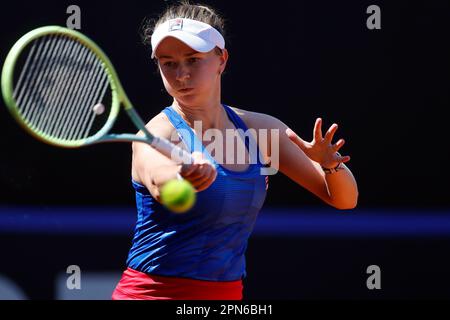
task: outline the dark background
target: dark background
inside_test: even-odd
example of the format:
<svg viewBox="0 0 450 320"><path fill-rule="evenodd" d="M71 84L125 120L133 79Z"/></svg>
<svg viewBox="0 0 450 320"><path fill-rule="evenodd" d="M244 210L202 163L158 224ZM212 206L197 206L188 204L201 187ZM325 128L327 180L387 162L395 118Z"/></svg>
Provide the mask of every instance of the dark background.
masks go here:
<svg viewBox="0 0 450 320"><path fill-rule="evenodd" d="M268 3L257 1L203 1L219 10L226 19L227 43L230 59L223 81L223 102L243 109L271 114L281 120L310 142L315 119L322 116L324 132L334 123L340 124L335 139L344 138L347 142L340 152L353 158L348 164L358 182L359 194L358 208L352 211L356 219L368 209L402 215L407 219L412 208L424 215L437 212L443 219L448 217L450 203L447 182L450 177L447 108L450 103L450 62L449 25L450 1L325 1L283 1ZM371 297L364 285L364 268L371 264L370 253L380 261L392 266L390 277L404 280L380 297L450 297L448 286L450 277L443 270L450 266L447 256L449 243L447 235L424 237L376 238L318 238L255 235L249 246L249 275L248 298ZM134 206L134 195L130 181L131 150L129 144L104 144L73 150L58 149L38 142L22 131L7 112L5 107L0 107L1 140L0 205L6 208L17 206L48 208L55 206ZM127 94L141 116L147 121L171 103L150 56L150 50L141 44L140 27L144 17L154 17L173 1L145 1L129 0L121 4L108 1L14 1L3 4L0 22L0 62L4 60L9 49L19 37L36 27L53 24L66 25L66 8L73 3L81 7L81 30L103 48L114 64ZM35 249L39 252L48 250L43 269L61 268L67 260L54 257L56 243L82 243L78 259L89 259L88 244L105 242L81 236L66 237L1 230L2 244L8 243L0 260L0 270L23 282L29 274L23 263L36 259L26 255ZM284 209L288 207L313 213L315 208L324 208L325 204L281 174L271 177L266 207ZM120 254L104 251L112 259L92 268L119 269L123 266L131 235L110 237ZM382 30L370 30L366 27L367 7L373 3L381 7ZM124 117L118 120L115 132L134 131L132 124ZM321 270L312 267L329 259L345 264L340 267ZM52 298L52 289L36 290L35 286L28 294L34 298ZM349 280L350 288L343 292L339 283L327 284L326 277ZM282 249L287 244L292 248L305 248L304 255L294 258ZM321 282L308 281L309 276L295 277L301 271L320 274ZM267 249L281 262L276 267L267 265ZM414 290L405 285L408 277L420 279ZM311 257L306 252L311 252L315 262L306 267L302 263ZM284 285L297 280L299 289ZM415 261L404 268L405 256ZM20 258L13 256L22 245ZM275 281L273 277L282 273L284 278ZM319 257L312 254L320 250L325 253ZM353 287L360 279L363 287ZM432 259L438 259L439 271ZM269 274L273 281L266 282Z"/></svg>

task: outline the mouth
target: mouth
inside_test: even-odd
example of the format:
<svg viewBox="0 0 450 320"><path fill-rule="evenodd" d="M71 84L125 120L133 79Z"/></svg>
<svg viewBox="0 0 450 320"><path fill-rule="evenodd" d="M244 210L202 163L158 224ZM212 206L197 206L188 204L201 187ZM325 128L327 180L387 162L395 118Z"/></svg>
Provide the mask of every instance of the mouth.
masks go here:
<svg viewBox="0 0 450 320"><path fill-rule="evenodd" d="M185 88L177 90L181 93L188 93L192 91L194 89L192 88Z"/></svg>

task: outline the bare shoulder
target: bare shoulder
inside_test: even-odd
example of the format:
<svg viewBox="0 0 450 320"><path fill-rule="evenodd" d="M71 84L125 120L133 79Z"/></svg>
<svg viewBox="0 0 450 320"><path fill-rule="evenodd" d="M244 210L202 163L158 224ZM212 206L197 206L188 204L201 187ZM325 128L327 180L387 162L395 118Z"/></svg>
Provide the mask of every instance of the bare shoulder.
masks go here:
<svg viewBox="0 0 450 320"><path fill-rule="evenodd" d="M145 126L148 131L153 135L157 137L164 138L174 143L180 141L173 141L177 135L175 134L176 130L166 115L162 112L151 119ZM146 150L152 149L148 145L141 143L137 142L133 142L132 147L133 153L141 149L148 149ZM142 130L136 134L140 136L144 136Z"/></svg>
<svg viewBox="0 0 450 320"><path fill-rule="evenodd" d="M146 125L147 130L148 129L150 133L156 136L161 137L168 139L170 139L175 130L175 129L171 123L166 115L162 112L153 117ZM143 131L139 131L138 135L144 136Z"/></svg>
<svg viewBox="0 0 450 320"><path fill-rule="evenodd" d="M231 107L232 110L236 112L239 117L244 121L248 128L259 129L264 129L279 128L281 121L274 117L270 115L262 113L250 111L234 107Z"/></svg>
<svg viewBox="0 0 450 320"><path fill-rule="evenodd" d="M262 113L250 111L238 108L232 107L233 111L241 118L249 129L255 130L254 134L256 138L260 149L264 158L264 163L271 163L271 158L270 154L272 153L271 146L272 148L272 134L264 135L258 134L266 130L271 132L272 129L278 129L278 132L284 132L287 127L286 125L276 118L270 115Z"/></svg>
<svg viewBox="0 0 450 320"><path fill-rule="evenodd" d="M150 191L152 188L152 184L145 179L153 167L166 163L170 160L151 147L147 144L138 142L132 142L132 162L131 173L134 181L145 184ZM146 125L148 131L155 136L170 140L174 136L173 134L176 129L174 128L165 114L161 112L149 121ZM140 130L137 135L143 136L145 134ZM152 162L148 160L152 158Z"/></svg>

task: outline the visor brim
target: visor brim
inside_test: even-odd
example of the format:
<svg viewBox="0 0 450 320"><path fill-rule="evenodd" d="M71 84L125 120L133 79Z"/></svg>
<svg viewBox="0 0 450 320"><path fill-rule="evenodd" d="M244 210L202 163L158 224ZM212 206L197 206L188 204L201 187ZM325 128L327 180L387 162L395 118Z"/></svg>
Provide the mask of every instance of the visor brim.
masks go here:
<svg viewBox="0 0 450 320"><path fill-rule="evenodd" d="M157 50L162 41L169 37L173 37L182 42L194 50L200 52L205 53L212 50L217 46L213 42L209 42L195 35L190 34L182 31L175 31L162 37L162 38L158 40L152 52L152 58L154 58Z"/></svg>

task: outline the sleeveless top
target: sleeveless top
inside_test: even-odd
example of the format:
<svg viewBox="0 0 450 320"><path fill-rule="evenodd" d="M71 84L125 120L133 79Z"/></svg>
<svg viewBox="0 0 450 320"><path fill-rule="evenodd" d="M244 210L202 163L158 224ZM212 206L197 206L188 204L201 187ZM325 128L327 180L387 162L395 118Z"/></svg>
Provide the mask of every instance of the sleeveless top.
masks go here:
<svg viewBox="0 0 450 320"><path fill-rule="evenodd" d="M242 172L232 171L219 164L206 150L191 128L171 106L163 110L190 152L199 151L217 168L217 178L208 189L197 193L197 200L192 209L182 214L172 213L154 199L146 187L132 180L132 184L136 192L137 219L132 244L127 261L127 268L154 275L178 277L212 281L237 281L246 276L245 251L258 214L265 200L267 189L267 176L262 175L261 170L264 166L257 155L246 170ZM247 130L246 125L230 107L223 105L229 118L237 129ZM245 138L245 145L249 151L249 140ZM246 138L253 139L250 134ZM260 149L256 147L258 154Z"/></svg>

